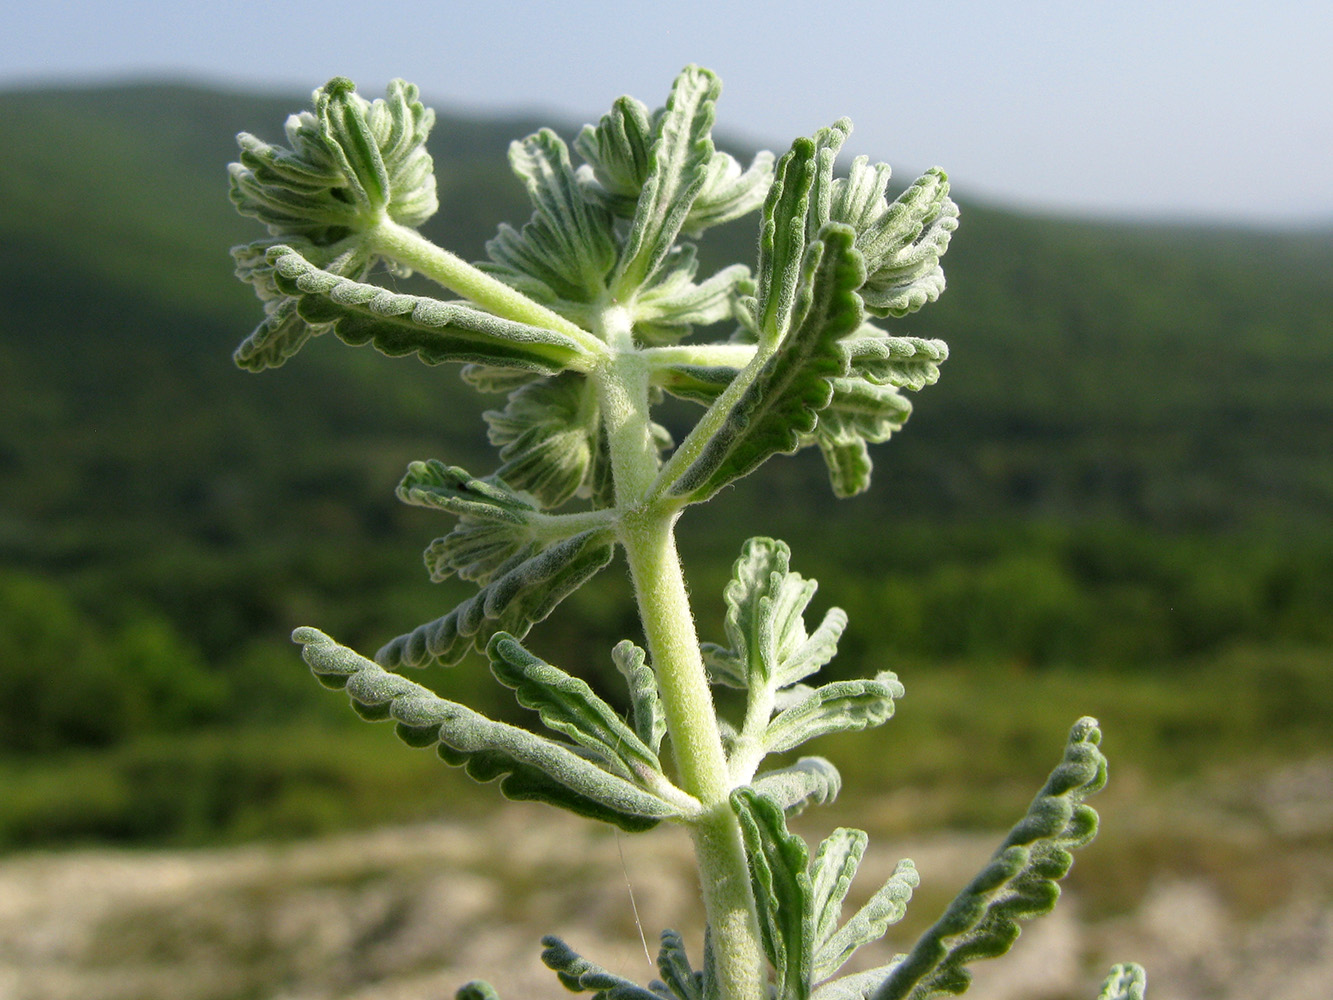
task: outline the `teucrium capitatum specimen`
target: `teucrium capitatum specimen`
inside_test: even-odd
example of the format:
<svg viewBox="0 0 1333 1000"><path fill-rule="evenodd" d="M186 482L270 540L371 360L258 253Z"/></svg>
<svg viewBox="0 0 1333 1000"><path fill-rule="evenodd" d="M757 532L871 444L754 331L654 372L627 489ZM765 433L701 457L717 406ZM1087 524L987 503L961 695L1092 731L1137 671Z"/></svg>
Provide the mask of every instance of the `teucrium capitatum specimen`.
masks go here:
<svg viewBox="0 0 1333 1000"><path fill-rule="evenodd" d="M687 67L658 111L626 97L573 145L546 129L512 144L509 161L534 205L526 224L501 227L477 265L427 242L415 229L437 208L427 135L434 120L411 85L395 81L382 101L366 102L343 77L314 93L314 109L287 120L287 148L244 135L231 175L234 204L269 227L268 238L234 250L238 275L257 289L266 317L235 354L243 368L280 366L319 333L435 364L458 362L469 385L508 397L486 416L501 464L483 477L435 460L412 463L397 490L401 499L455 516L454 527L425 551L430 576L475 582L477 593L439 618L387 643L372 662L310 627L293 634L323 682L344 689L365 718L395 720L398 734L514 798L541 800L634 832L666 821L686 827L695 843L709 924L700 968L695 970L677 933L663 932L658 981L644 989L592 964L552 937L542 957L567 987L623 998L695 1000L891 1000L962 992L970 960L1004 953L1019 933L1017 921L1049 911L1074 849L1093 837L1097 815L1082 801L1105 781L1096 722L1083 718L1072 728L1064 760L994 858L910 951L868 972L835 977L853 951L878 939L903 916L919 876L909 860L845 923L840 910L866 845L863 832L841 828L810 853L784 817L838 794L837 768L815 755L764 770L765 760L824 734L884 724L905 690L891 671L866 680L807 683L834 655L847 616L832 608L818 624L804 620L815 585L791 570L787 545L760 537L746 543L727 591L724 643L698 641L672 532L677 517L775 455L818 444L839 496L870 486L869 448L900 430L912 410L907 395L934 383L948 354L943 342L894 333L876 322L912 314L944 290L941 261L959 217L943 171L931 170L890 200L888 166L855 159L847 176L834 176L834 160L852 128L844 119L746 167L715 147L711 133L720 84L706 69ZM629 562L648 650L623 641L610 654L629 687L630 719L623 719L581 679L527 650L525 634L610 561L620 547ZM496 679L538 716L546 734L494 721L392 672L398 667L456 663L472 651L486 654ZM758 209L760 218L755 271L739 263L700 280L692 238ZM702 416L677 445L650 417L664 392L701 404ZM445 299L398 293L369 281L377 265L424 274L451 294ZM746 708L738 724L717 717L709 684L741 688ZM1116 966L1102 998L1142 997L1142 970ZM459 991L468 1000L492 1000L495 991L477 981ZM721 340L693 340L694 328L726 323Z"/></svg>

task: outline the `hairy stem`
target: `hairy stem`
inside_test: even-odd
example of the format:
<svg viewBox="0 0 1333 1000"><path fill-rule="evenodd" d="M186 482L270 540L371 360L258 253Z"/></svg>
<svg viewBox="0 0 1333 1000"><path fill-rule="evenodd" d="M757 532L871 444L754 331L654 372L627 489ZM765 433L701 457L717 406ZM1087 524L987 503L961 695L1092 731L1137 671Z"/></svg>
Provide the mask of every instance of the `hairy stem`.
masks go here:
<svg viewBox="0 0 1333 1000"><path fill-rule="evenodd" d="M766 968L760 945L757 917L738 820L729 803L730 778L674 538L675 511L627 516L621 528L682 787L702 803L705 811L690 824L715 954L718 983L725 1000L761 1000L765 996Z"/></svg>
<svg viewBox="0 0 1333 1000"><path fill-rule="evenodd" d="M412 229L385 219L376 226L371 239L375 252L410 267L483 308L505 318L565 334L594 354L601 355L606 351L604 345L587 331L518 291L482 271L453 253L434 244Z"/></svg>

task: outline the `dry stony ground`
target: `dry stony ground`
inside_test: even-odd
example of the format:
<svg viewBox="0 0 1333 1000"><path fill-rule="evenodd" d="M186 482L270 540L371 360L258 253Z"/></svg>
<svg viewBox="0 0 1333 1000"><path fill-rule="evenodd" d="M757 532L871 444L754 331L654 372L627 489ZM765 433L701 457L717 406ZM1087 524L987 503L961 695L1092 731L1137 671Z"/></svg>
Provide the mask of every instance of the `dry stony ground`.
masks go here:
<svg viewBox="0 0 1333 1000"><path fill-rule="evenodd" d="M626 837L535 806L515 805L474 817L290 845L179 852L93 850L0 858L0 1000L225 1000L443 1000L472 975L485 975L507 1000L566 995L537 959L540 934L556 929L582 954L640 982L652 976L636 926L635 910L646 928L699 926L688 845L678 830ZM1103 836L1080 859L1057 913L1029 926L1008 958L978 965L973 996L1001 999L1095 998L1101 972L1115 960L1134 958L1148 965L1150 998L1303 1000L1327 995L1333 979L1333 759L1318 759L1246 777L1220 776L1169 795L1136 795L1131 783L1103 805ZM924 877L916 909L934 913L977 868L995 844L995 835L888 835L873 839L859 882L862 897L878 885L901 855L913 857ZM866 957L877 964L905 940L892 935L882 951Z"/></svg>

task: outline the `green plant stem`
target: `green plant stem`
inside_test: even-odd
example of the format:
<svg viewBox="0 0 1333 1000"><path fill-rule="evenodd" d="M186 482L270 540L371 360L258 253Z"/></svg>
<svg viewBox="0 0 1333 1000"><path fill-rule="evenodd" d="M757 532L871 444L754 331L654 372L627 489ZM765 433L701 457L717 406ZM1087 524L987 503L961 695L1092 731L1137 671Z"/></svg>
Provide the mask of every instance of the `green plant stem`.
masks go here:
<svg viewBox="0 0 1333 1000"><path fill-rule="evenodd" d="M703 804L703 812L690 823L714 951L720 996L729 1000L763 1000L766 994L766 965L759 942L758 924L739 823L729 803L730 777L674 537L675 512L629 515L622 524L622 534L682 787Z"/></svg>
<svg viewBox="0 0 1333 1000"><path fill-rule="evenodd" d="M605 345L586 330L482 271L451 252L434 244L409 227L402 226L386 218L380 222L369 236L374 252L418 271L452 291L495 314L515 321L556 331L572 338L588 351L598 356L605 354Z"/></svg>

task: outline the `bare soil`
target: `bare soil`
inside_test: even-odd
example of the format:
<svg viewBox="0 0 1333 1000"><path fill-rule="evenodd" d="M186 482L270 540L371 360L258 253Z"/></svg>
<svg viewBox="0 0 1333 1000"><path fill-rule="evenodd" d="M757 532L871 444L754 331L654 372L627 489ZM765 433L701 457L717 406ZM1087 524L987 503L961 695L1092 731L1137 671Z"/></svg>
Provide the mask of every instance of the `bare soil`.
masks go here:
<svg viewBox="0 0 1333 1000"><path fill-rule="evenodd" d="M541 934L556 931L591 960L641 982L653 977L639 925L653 954L658 928L680 927L697 958L701 920L687 838L672 828L629 837L533 805L506 805L482 814L301 843L189 851L83 850L0 858L0 1000L441 1000L475 975L494 983L505 1000L566 994L538 959ZM1080 858L1057 912L1030 925L1006 959L977 965L972 995L1000 1000L1093 999L1106 968L1129 958L1147 965L1152 1000L1303 1000L1324 995L1333 979L1333 760L1321 758L1245 776L1221 775L1169 793L1137 794L1132 784L1102 806L1104 835ZM957 832L873 838L852 903L876 889L900 856L913 857L923 876L909 931L934 915L987 858L998 834ZM893 931L861 964L881 964L911 940Z"/></svg>

